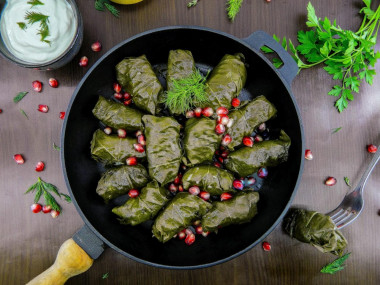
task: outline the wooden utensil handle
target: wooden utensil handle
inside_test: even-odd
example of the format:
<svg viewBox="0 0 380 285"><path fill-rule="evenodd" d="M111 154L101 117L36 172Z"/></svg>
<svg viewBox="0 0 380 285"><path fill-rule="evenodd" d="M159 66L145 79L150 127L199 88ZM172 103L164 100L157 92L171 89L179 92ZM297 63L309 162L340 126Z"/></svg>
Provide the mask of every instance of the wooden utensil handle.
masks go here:
<svg viewBox="0 0 380 285"><path fill-rule="evenodd" d="M72 239L67 239L62 245L59 250L55 261L52 266L29 282L27 285L57 285L64 284L69 278L82 273L86 271L91 267L93 263L93 259Z"/></svg>

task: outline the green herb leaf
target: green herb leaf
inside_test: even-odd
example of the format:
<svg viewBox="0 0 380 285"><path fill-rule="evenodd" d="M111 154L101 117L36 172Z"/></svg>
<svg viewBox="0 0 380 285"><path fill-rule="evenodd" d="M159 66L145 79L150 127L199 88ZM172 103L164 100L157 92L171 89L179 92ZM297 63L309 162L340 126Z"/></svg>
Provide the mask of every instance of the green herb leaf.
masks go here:
<svg viewBox="0 0 380 285"><path fill-rule="evenodd" d="M348 253L335 260L321 269L320 273L334 274L339 271L343 270L345 265L343 264L347 259L350 255L352 253Z"/></svg>
<svg viewBox="0 0 380 285"><path fill-rule="evenodd" d="M53 148L58 151L59 151L62 149L54 143L53 144Z"/></svg>
<svg viewBox="0 0 380 285"><path fill-rule="evenodd" d="M70 196L66 194L62 193L61 194L60 192L61 196L63 196L66 202L71 203L72 201Z"/></svg>
<svg viewBox="0 0 380 285"><path fill-rule="evenodd" d="M102 279L105 279L109 277L109 273L106 273L102 275Z"/></svg>
<svg viewBox="0 0 380 285"><path fill-rule="evenodd" d="M116 9L115 6L114 6L108 2L104 2L105 7L111 12L111 14L118 18L119 18L120 14L119 10Z"/></svg>
<svg viewBox="0 0 380 285"><path fill-rule="evenodd" d="M28 20L28 24L33 24L39 22L43 22L48 20L49 16L47 16L41 13L31 11L27 11L25 16L25 20Z"/></svg>
<svg viewBox="0 0 380 285"><path fill-rule="evenodd" d="M261 50L265 53L273 53L274 51L268 47L267 46L263 46L262 48L261 46Z"/></svg>
<svg viewBox="0 0 380 285"><path fill-rule="evenodd" d="M24 110L22 109L20 109L21 114L22 114L29 120L28 116Z"/></svg>
<svg viewBox="0 0 380 285"><path fill-rule="evenodd" d="M25 91L23 92L19 92L13 99L14 103L17 103L23 99L28 93L29 92Z"/></svg>
<svg viewBox="0 0 380 285"><path fill-rule="evenodd" d="M20 29L25 30L26 30L27 27L25 23L23 22L17 22L17 23L20 28Z"/></svg>
<svg viewBox="0 0 380 285"><path fill-rule="evenodd" d="M190 8L196 6L198 2L198 0L193 0L189 2L188 1L187 7Z"/></svg>
<svg viewBox="0 0 380 285"><path fill-rule="evenodd" d="M335 128L332 132L332 134L336 133L342 129L342 127L337 127L339 128Z"/></svg>
<svg viewBox="0 0 380 285"><path fill-rule="evenodd" d="M44 5L44 3L43 3L38 0L31 0L26 3L29 4L33 7L39 5Z"/></svg>
<svg viewBox="0 0 380 285"><path fill-rule="evenodd" d="M228 17L231 21L235 21L234 20L236 16L240 10L240 8L242 4L243 0L228 0L227 3L227 11Z"/></svg>
<svg viewBox="0 0 380 285"><path fill-rule="evenodd" d="M349 178L348 177L344 177L344 180L347 186L351 187Z"/></svg>
<svg viewBox="0 0 380 285"><path fill-rule="evenodd" d="M103 2L105 1L100 0L96 0L95 3L95 9L99 11L104 11L105 9Z"/></svg>
<svg viewBox="0 0 380 285"><path fill-rule="evenodd" d="M319 27L319 21L316 15L315 10L311 3L312 2L309 2L307 8L308 13L307 17L308 21L306 23L307 26L310 27Z"/></svg>

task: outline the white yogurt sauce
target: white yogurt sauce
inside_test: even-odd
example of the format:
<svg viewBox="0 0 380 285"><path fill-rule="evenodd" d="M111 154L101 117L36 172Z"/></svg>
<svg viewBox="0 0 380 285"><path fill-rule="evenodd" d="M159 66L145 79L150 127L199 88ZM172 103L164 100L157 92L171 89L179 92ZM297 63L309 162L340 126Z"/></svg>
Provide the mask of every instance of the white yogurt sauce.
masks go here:
<svg viewBox="0 0 380 285"><path fill-rule="evenodd" d="M37 5L32 8L30 4L26 3L30 0L8 0L5 8L1 16L1 36L9 52L19 59L29 63L38 64L46 63L59 57L65 52L72 42L76 34L78 24L71 5L65 0L39 0L45 5ZM25 14L29 11L38 12L48 16L48 23L50 34L46 39L51 42L49 44L41 41L41 36L37 34L40 27L39 22L29 25L25 19ZM23 22L27 24L27 29L24 30L19 27L18 22Z"/></svg>

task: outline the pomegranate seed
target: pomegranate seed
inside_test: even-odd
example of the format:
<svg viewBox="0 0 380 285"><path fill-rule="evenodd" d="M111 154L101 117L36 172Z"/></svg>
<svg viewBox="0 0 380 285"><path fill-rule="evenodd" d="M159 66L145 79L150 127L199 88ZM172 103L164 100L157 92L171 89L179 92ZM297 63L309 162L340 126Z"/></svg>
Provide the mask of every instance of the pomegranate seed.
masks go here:
<svg viewBox="0 0 380 285"><path fill-rule="evenodd" d="M194 224L192 225L197 226L201 224L201 221L199 220L197 220L192 223Z"/></svg>
<svg viewBox="0 0 380 285"><path fill-rule="evenodd" d="M194 186L190 187L188 191L189 191L190 194L195 195L199 195L200 193L200 188L197 186Z"/></svg>
<svg viewBox="0 0 380 285"><path fill-rule="evenodd" d="M186 235L188 235L193 234L192 230L189 228L187 228L184 230Z"/></svg>
<svg viewBox="0 0 380 285"><path fill-rule="evenodd" d="M258 128L258 131L262 132L266 130L266 123L264 122L265 123L261 123Z"/></svg>
<svg viewBox="0 0 380 285"><path fill-rule="evenodd" d="M263 141L263 140L262 136L258 135L255 135L254 140L255 142L259 142Z"/></svg>
<svg viewBox="0 0 380 285"><path fill-rule="evenodd" d="M145 146L146 144L145 137L143 135L139 135L137 138L137 142L142 145Z"/></svg>
<svg viewBox="0 0 380 285"><path fill-rule="evenodd" d="M54 78L50 78L48 81L49 85L53 88L57 88L58 86L58 81Z"/></svg>
<svg viewBox="0 0 380 285"><path fill-rule="evenodd" d="M130 198L136 198L140 194L138 190L134 189L130 189L132 190L129 190L128 195Z"/></svg>
<svg viewBox="0 0 380 285"><path fill-rule="evenodd" d="M218 124L217 126L216 124L215 131L217 134L223 134L225 131L226 130L224 125L220 124Z"/></svg>
<svg viewBox="0 0 380 285"><path fill-rule="evenodd" d="M233 119L229 119L229 120L226 126L229 128L231 128L234 122L234 120Z"/></svg>
<svg viewBox="0 0 380 285"><path fill-rule="evenodd" d="M139 130L135 132L135 136L137 137L144 134L143 133L141 130Z"/></svg>
<svg viewBox="0 0 380 285"><path fill-rule="evenodd" d="M306 149L305 152L305 159L308 160L312 160L313 159L313 155L311 151L312 150Z"/></svg>
<svg viewBox="0 0 380 285"><path fill-rule="evenodd" d="M50 205L44 205L42 208L43 213L46 213L44 214L51 212L52 208Z"/></svg>
<svg viewBox="0 0 380 285"><path fill-rule="evenodd" d="M86 67L88 64L88 58L86 56L82 56L84 57L81 57L79 62L79 66L84 67Z"/></svg>
<svg viewBox="0 0 380 285"><path fill-rule="evenodd" d="M222 157L218 157L218 161L223 164L224 163L224 159Z"/></svg>
<svg viewBox="0 0 380 285"><path fill-rule="evenodd" d="M100 52L102 48L102 46L100 42L98 41L94 42L91 46L91 49L95 52Z"/></svg>
<svg viewBox="0 0 380 285"><path fill-rule="evenodd" d="M112 128L110 127L105 127L104 129L104 133L107 133L105 134L110 135L112 132Z"/></svg>
<svg viewBox="0 0 380 285"><path fill-rule="evenodd" d="M229 154L229 151L227 150L225 150L219 155L223 158L227 158Z"/></svg>
<svg viewBox="0 0 380 285"><path fill-rule="evenodd" d="M206 117L210 117L212 116L214 112L212 108L210 107L205 107L202 111L202 115Z"/></svg>
<svg viewBox="0 0 380 285"><path fill-rule="evenodd" d="M247 185L250 186L255 184L256 182L255 178L251 177L250 176L247 180Z"/></svg>
<svg viewBox="0 0 380 285"><path fill-rule="evenodd" d="M173 182L176 184L180 184L182 179L182 174L178 174L174 180Z"/></svg>
<svg viewBox="0 0 380 285"><path fill-rule="evenodd" d="M47 113L49 109L47 105L40 105L42 104L38 105L38 111L39 111L43 113Z"/></svg>
<svg viewBox="0 0 380 285"><path fill-rule="evenodd" d="M264 241L262 244L263 250L266 251L270 251L271 250L271 246L269 242Z"/></svg>
<svg viewBox="0 0 380 285"><path fill-rule="evenodd" d="M184 189L182 185L178 185L178 190L179 192L183 192L184 190Z"/></svg>
<svg viewBox="0 0 380 285"><path fill-rule="evenodd" d="M181 240L185 239L186 235L185 232L182 231L178 233L178 238Z"/></svg>
<svg viewBox="0 0 380 285"><path fill-rule="evenodd" d="M137 158L133 156L134 157L130 157L126 159L126 163L128 166L132 166L137 165Z"/></svg>
<svg viewBox="0 0 380 285"><path fill-rule="evenodd" d="M126 130L122 129L118 129L117 132L119 138L124 138L128 135L127 134Z"/></svg>
<svg viewBox="0 0 380 285"><path fill-rule="evenodd" d="M224 125L226 126L229 122L229 117L226 115L220 115L219 117L218 115L217 123L220 124Z"/></svg>
<svg viewBox="0 0 380 285"><path fill-rule="evenodd" d="M202 232L202 235L203 237L207 237L209 234L209 232Z"/></svg>
<svg viewBox="0 0 380 285"><path fill-rule="evenodd" d="M227 192L223 193L220 195L220 200L223 201L231 199L233 196L233 195Z"/></svg>
<svg viewBox="0 0 380 285"><path fill-rule="evenodd" d="M230 135L228 134L226 134L222 139L221 144L225 146L229 145L231 143L232 139Z"/></svg>
<svg viewBox="0 0 380 285"><path fill-rule="evenodd" d="M223 166L218 162L214 162L214 166L220 168Z"/></svg>
<svg viewBox="0 0 380 285"><path fill-rule="evenodd" d="M24 159L21 154L15 154L14 157L13 157L17 164L24 164L25 160L24 162Z"/></svg>
<svg viewBox="0 0 380 285"><path fill-rule="evenodd" d="M201 191L199 195L200 197L201 198L206 201L210 199L210 193L205 191Z"/></svg>
<svg viewBox="0 0 380 285"><path fill-rule="evenodd" d="M267 3L270 3L272 1L270 0L266 0Z"/></svg>
<svg viewBox="0 0 380 285"><path fill-rule="evenodd" d="M132 97L130 93L126 92L125 92L123 96L125 100L130 100Z"/></svg>
<svg viewBox="0 0 380 285"><path fill-rule="evenodd" d="M132 104L132 99L128 99L130 100L126 100L122 103L126 106L128 106Z"/></svg>
<svg viewBox="0 0 380 285"><path fill-rule="evenodd" d="M171 183L169 187L169 191L174 194L175 193L178 191L178 187L173 183Z"/></svg>
<svg viewBox="0 0 380 285"><path fill-rule="evenodd" d="M267 168L263 167L259 169L257 173L258 177L262 178L266 178L268 176L268 172Z"/></svg>
<svg viewBox="0 0 380 285"><path fill-rule="evenodd" d="M40 172L44 170L45 164L41 161L39 161L36 165L35 170L38 172Z"/></svg>
<svg viewBox="0 0 380 285"><path fill-rule="evenodd" d="M195 228L195 232L198 234L202 234L203 232L202 226L198 226Z"/></svg>
<svg viewBox="0 0 380 285"><path fill-rule="evenodd" d="M120 93L114 93L114 98L118 100L121 100L123 97L124 96Z"/></svg>
<svg viewBox="0 0 380 285"><path fill-rule="evenodd" d="M201 117L202 112L202 108L198 107L194 110L194 113L195 117Z"/></svg>
<svg viewBox="0 0 380 285"><path fill-rule="evenodd" d="M254 143L254 139L253 141L252 137L244 137L242 141L244 145L248 147L252 147Z"/></svg>
<svg viewBox="0 0 380 285"><path fill-rule="evenodd" d="M36 80L32 82L32 86L34 91L39 92L43 91L42 90L42 83L40 81Z"/></svg>
<svg viewBox="0 0 380 285"><path fill-rule="evenodd" d="M237 107L240 105L240 100L237 98L233 98L231 102L231 105L236 108Z"/></svg>
<svg viewBox="0 0 380 285"><path fill-rule="evenodd" d="M238 190L243 190L244 186L243 182L240 180L234 180L233 183L233 187Z"/></svg>
<svg viewBox="0 0 380 285"><path fill-rule="evenodd" d="M367 149L369 153L376 153L377 151L377 147L375 145L371 144L367 146Z"/></svg>
<svg viewBox="0 0 380 285"><path fill-rule="evenodd" d="M186 118L189 118L187 119L192 118L196 115L195 114L194 111L190 110L191 111L187 111L186 114Z"/></svg>
<svg viewBox="0 0 380 285"><path fill-rule="evenodd" d="M223 115L227 115L229 112L227 108L225 107L219 107L216 111L216 113L218 116Z"/></svg>
<svg viewBox="0 0 380 285"><path fill-rule="evenodd" d="M0 113L2 113L2 109L0 109Z"/></svg>
<svg viewBox="0 0 380 285"><path fill-rule="evenodd" d="M192 234L186 236L185 241L186 244L189 245L193 244L195 241L195 236L192 232Z"/></svg>
<svg viewBox="0 0 380 285"><path fill-rule="evenodd" d="M42 209L42 205L40 204L34 203L36 204L32 204L31 207L31 211L34 213L39 213Z"/></svg>
<svg viewBox="0 0 380 285"><path fill-rule="evenodd" d="M143 145L139 144L133 144L134 148L136 151L141 153L145 151Z"/></svg>
<svg viewBox="0 0 380 285"><path fill-rule="evenodd" d="M59 118L63 120L65 117L65 112L61 112L60 111Z"/></svg>
<svg viewBox="0 0 380 285"><path fill-rule="evenodd" d="M56 210L53 210L50 212L52 217L55 218L57 218L60 214L60 212Z"/></svg>
<svg viewBox="0 0 380 285"><path fill-rule="evenodd" d="M122 88L121 89L121 85L118 83L114 83L113 86L113 88L116 93L120 93Z"/></svg>
<svg viewBox="0 0 380 285"><path fill-rule="evenodd" d="M325 181L325 185L330 186L334 186L337 182L336 178L332 177L328 177Z"/></svg>

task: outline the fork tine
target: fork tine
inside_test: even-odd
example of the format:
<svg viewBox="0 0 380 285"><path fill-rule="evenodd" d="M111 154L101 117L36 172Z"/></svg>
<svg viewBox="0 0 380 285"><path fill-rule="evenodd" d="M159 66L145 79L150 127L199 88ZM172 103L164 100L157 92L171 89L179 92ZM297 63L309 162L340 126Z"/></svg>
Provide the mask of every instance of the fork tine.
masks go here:
<svg viewBox="0 0 380 285"><path fill-rule="evenodd" d="M342 219L347 216L347 211L342 209L342 210L337 213L334 217L333 219L335 223L339 222Z"/></svg>
<svg viewBox="0 0 380 285"><path fill-rule="evenodd" d="M342 223L347 220L347 219L353 215L350 211L347 210L343 212L345 213L341 215L335 219L334 220L334 221L336 225Z"/></svg>
<svg viewBox="0 0 380 285"><path fill-rule="evenodd" d="M338 214L339 216L343 210L344 209L337 207L339 208L337 208L331 212L326 215L328 215L334 220Z"/></svg>

